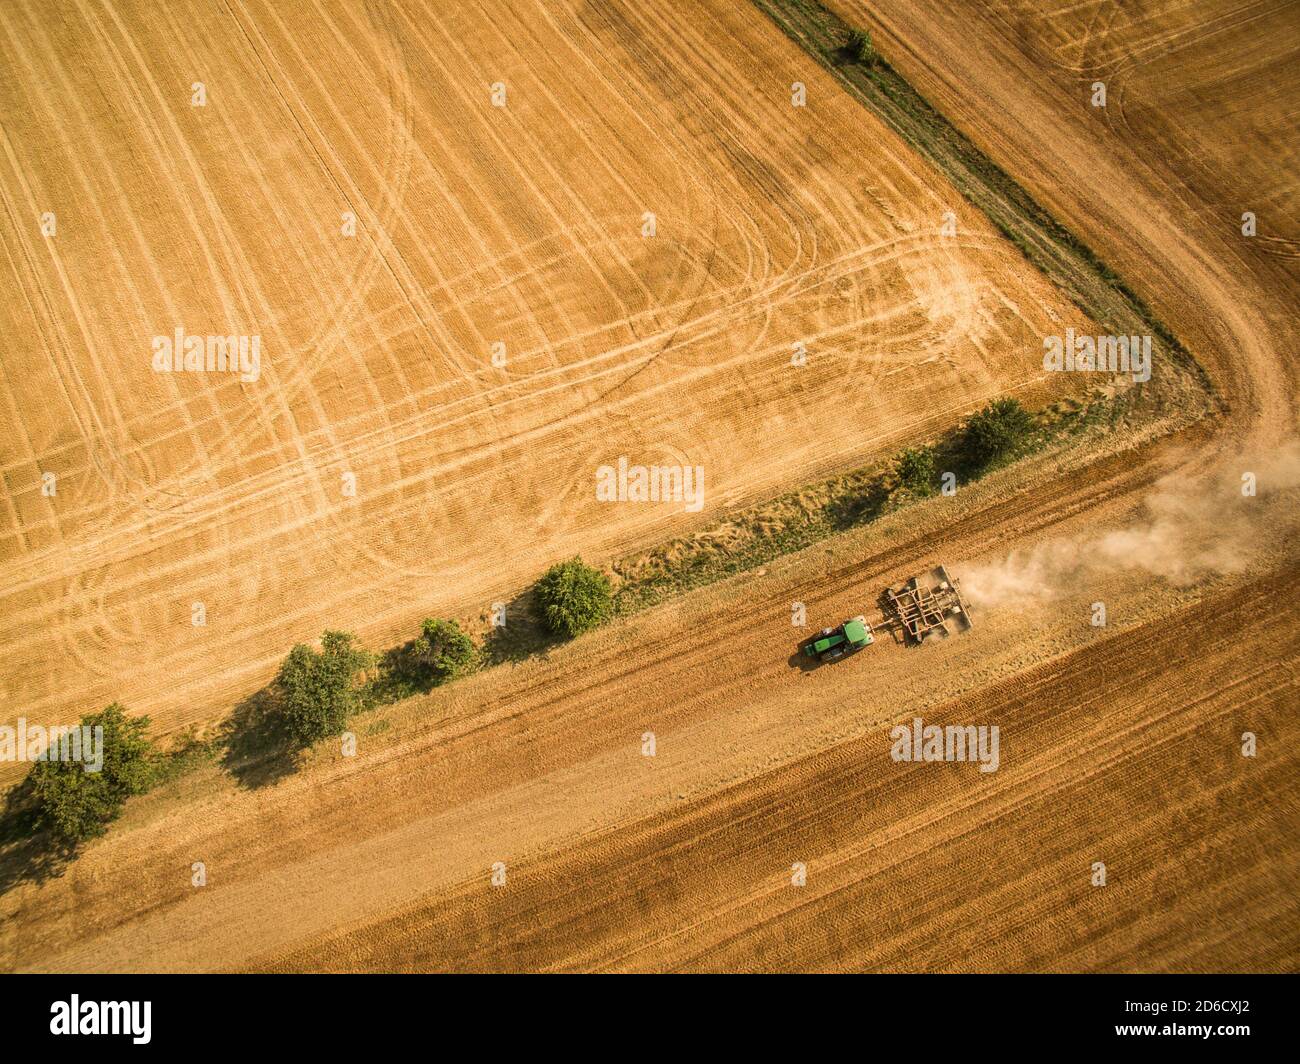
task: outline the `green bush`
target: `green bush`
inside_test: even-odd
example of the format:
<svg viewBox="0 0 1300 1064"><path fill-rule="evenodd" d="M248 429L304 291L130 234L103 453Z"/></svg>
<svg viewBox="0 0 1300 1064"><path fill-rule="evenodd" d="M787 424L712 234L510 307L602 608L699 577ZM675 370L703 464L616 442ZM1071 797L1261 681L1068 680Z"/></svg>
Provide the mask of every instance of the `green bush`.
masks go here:
<svg viewBox="0 0 1300 1064"><path fill-rule="evenodd" d="M353 645L353 636L349 633L327 630L322 636L322 649L319 653L303 643L296 645L285 660L274 683L279 713L289 736L298 743L308 745L324 737L342 732L350 715L357 707L357 674L371 665L373 659L366 651Z"/></svg>
<svg viewBox="0 0 1300 1064"><path fill-rule="evenodd" d="M848 36L847 45L847 50L854 61L868 65L872 65L878 60L878 54L875 50L869 30L851 29Z"/></svg>
<svg viewBox="0 0 1300 1064"><path fill-rule="evenodd" d="M907 448L900 454L897 464L897 474L900 485L916 496L926 496L933 493L936 476L935 452L932 447Z"/></svg>
<svg viewBox="0 0 1300 1064"><path fill-rule="evenodd" d="M609 581L605 574L576 558L556 565L544 574L535 587L536 598L544 622L550 633L567 638L572 638L597 626L608 618L611 611L612 595Z"/></svg>
<svg viewBox="0 0 1300 1064"><path fill-rule="evenodd" d="M127 798L149 789L156 761L156 751L146 734L148 717L128 718L122 706L114 702L101 712L82 718L81 727L102 728L102 764L98 771L86 771L92 756L83 746L81 761L43 760L33 766L28 780L35 808L37 827L48 831L63 843L72 844L103 834L107 824L118 816Z"/></svg>
<svg viewBox="0 0 1300 1064"><path fill-rule="evenodd" d="M421 664L430 674L434 684L444 683L470 670L474 665L477 655L477 649L471 636L463 631L455 620L426 619L423 623L422 635L417 642L417 656Z"/></svg>
<svg viewBox="0 0 1300 1064"><path fill-rule="evenodd" d="M1032 417L1015 398L1004 397L996 400L967 420L963 435L963 450L966 458L973 468L981 469L1000 459L1012 456L1028 441L1033 429Z"/></svg>

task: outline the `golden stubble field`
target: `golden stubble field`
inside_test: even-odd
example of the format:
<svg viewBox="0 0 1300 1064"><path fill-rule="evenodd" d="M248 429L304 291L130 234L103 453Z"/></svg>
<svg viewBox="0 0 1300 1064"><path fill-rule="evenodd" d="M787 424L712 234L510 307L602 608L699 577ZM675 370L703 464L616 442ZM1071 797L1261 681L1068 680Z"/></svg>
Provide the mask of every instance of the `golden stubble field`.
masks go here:
<svg viewBox="0 0 1300 1064"><path fill-rule="evenodd" d="M4 352L0 385L0 671L5 719L63 721L118 699L163 730L214 719L266 681L289 646L332 626L354 629L376 647L407 637L428 613L476 617L558 559L581 551L597 561L691 528L733 502L756 499L941 429L995 393L1044 394L1038 338L1082 319L924 164L844 96L826 74L748 7L709 1L682 19L660 4L97 3L7 3L0 19L0 228ZM619 458L704 467L706 507L608 506L595 501L594 469ZM152 343L175 334L260 337L256 381L222 373L156 373ZM946 210L959 219L955 239L938 234ZM808 106L792 107L792 82L806 83ZM791 366L795 344L806 346L808 365Z"/></svg>
<svg viewBox="0 0 1300 1064"><path fill-rule="evenodd" d="M792 670L789 602L805 600L815 624L860 611L882 585L941 559L963 574L1062 543L1082 554L1108 532L1148 529L1153 492L1200 492L1212 540L1216 514L1240 505L1213 493L1296 433L1295 279L1277 249L1238 242L1234 199L1284 202L1292 175L1265 162L1219 173L1222 202L1195 188L1192 163L1079 108L1087 72L1066 73L1024 44L1082 16L1017 8L1013 19L927 0L898 0L878 25L868 5L841 3L913 82L1126 275L1206 364L1229 408L1223 418L1156 446L1144 438L1110 440L1108 457L1081 453L1034 462L794 557L646 613L547 657L475 677L361 722L361 756L349 760L322 746L300 773L270 788L241 789L214 767L131 805L124 820L55 881L19 884L0 897L0 957L5 968L600 970L1294 970L1300 951L1297 842L1296 663L1300 655L1294 500L1264 478L1264 514L1237 543L1247 568L1175 589L1152 575L1177 555L1138 557L1135 571L1095 565L1051 602L984 608L971 635L914 653L887 643L835 670ZM888 725L918 712L932 721L1003 724L1003 767L985 777L968 765L898 767L887 759ZM728 43L691 18L675 36L708 42L711 68L733 56L794 55L760 22L735 13ZM1267 135L1225 121L1201 127L1196 151L1279 150ZM1287 84L1248 78L1258 129L1276 128ZM1089 627L1088 605L1099 596L1112 608L1110 627ZM1144 49L1138 30L1110 38L1116 54ZM1260 756L1240 757L1242 731L1259 733ZM1130 124L1145 100L1134 81L1124 101ZM210 886L194 891L189 868L205 859ZM508 863L509 887L490 887L492 862ZM639 755L645 729L659 733L657 758ZM1105 891L1088 883L1094 860L1110 869ZM1186 73L1174 62L1159 87L1173 93ZM790 885L794 861L807 863L808 886ZM1248 71L1252 60L1235 47L1223 61ZM872 125L845 113L844 137ZM855 151L850 172L875 158Z"/></svg>
<svg viewBox="0 0 1300 1064"><path fill-rule="evenodd" d="M1109 103L1098 115L1116 137L1136 147L1152 159L1170 164L1195 197L1175 191L1175 203L1219 221L1229 233L1244 211L1255 213L1258 229L1251 251L1293 260L1300 256L1300 145L1294 135L1300 59L1300 8L1287 0L1145 0L1139 3L1034 3L1027 0L998 0L983 7L987 20L1050 75L1068 83L1105 84Z"/></svg>
<svg viewBox="0 0 1300 1064"><path fill-rule="evenodd" d="M1300 297L1295 250L1300 233L1300 183L1296 169L1295 106L1300 80L1300 6L1280 0L1147 0L1133 4L1040 4L1016 0L952 5L933 0L906 0L880 8L859 0L831 0L843 18L874 27L896 66L939 108L1130 279L1210 371L1230 407L1222 448L1275 449L1297 433L1296 401L1300 383L1294 351L1300 339L1294 312ZM942 76L942 70L979 55L979 71L959 80ZM1106 107L1092 107L1094 82L1107 86ZM1244 237L1242 214L1255 214L1257 233Z"/></svg>

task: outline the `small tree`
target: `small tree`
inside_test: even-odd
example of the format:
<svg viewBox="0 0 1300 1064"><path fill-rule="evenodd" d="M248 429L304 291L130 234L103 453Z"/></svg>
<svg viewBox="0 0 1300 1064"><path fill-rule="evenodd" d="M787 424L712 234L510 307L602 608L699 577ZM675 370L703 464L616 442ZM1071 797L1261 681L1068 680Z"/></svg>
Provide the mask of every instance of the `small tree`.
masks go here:
<svg viewBox="0 0 1300 1064"><path fill-rule="evenodd" d="M926 496L933 493L936 473L935 455L932 447L908 448L902 452L897 462L897 474L900 485L916 496Z"/></svg>
<svg viewBox="0 0 1300 1064"><path fill-rule="evenodd" d="M875 49L869 31L858 29L851 29L848 36L847 45L848 52L854 61L868 65L874 65L879 57Z"/></svg>
<svg viewBox="0 0 1300 1064"><path fill-rule="evenodd" d="M476 648L472 637L463 631L455 620L426 619L423 623L422 635L418 641L417 656L422 665L429 670L435 684L444 683L469 670L475 662Z"/></svg>
<svg viewBox="0 0 1300 1064"><path fill-rule="evenodd" d="M964 432L964 449L967 458L975 468L982 468L997 460L1011 455L1026 442L1033 428L1032 418L1016 398L1004 397L996 400L968 419Z"/></svg>
<svg viewBox="0 0 1300 1064"><path fill-rule="evenodd" d="M154 769L156 752L145 734L150 720L146 717L128 718L122 706L114 702L101 712L82 718L82 728L103 729L98 743L102 758L97 771L86 771L95 759L83 744L81 760L41 760L33 766L29 777L30 789L35 805L36 827L47 830L64 844L75 844L104 833L107 824L118 816L127 798L148 790Z"/></svg>
<svg viewBox="0 0 1300 1064"><path fill-rule="evenodd" d="M357 702L357 674L372 664L371 654L353 645L354 637L349 633L327 630L322 636L322 649L319 653L303 643L296 645L285 660L274 683L280 711L287 733L297 742L308 745L326 736L341 733Z"/></svg>
<svg viewBox="0 0 1300 1064"><path fill-rule="evenodd" d="M612 605L611 586L605 574L575 558L556 565L544 574L535 587L536 597L546 627L554 634L567 638L572 638L597 626L609 617Z"/></svg>

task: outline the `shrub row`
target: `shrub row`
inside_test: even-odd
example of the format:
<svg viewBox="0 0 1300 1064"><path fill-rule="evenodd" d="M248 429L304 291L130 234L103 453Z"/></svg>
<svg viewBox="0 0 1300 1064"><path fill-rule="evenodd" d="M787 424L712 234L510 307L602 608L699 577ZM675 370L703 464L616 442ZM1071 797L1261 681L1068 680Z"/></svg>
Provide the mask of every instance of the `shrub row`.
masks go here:
<svg viewBox="0 0 1300 1064"><path fill-rule="evenodd" d="M344 731L352 715L362 708L436 687L474 670L482 662L479 645L455 620L425 619L419 637L379 658L358 645L352 633L330 630L322 634L319 650L304 643L293 646L266 692L267 720L260 721L270 734L297 750ZM116 703L82 719L82 726L103 729L103 764L99 771L86 771L83 761L53 759L37 761L10 800L10 807L22 806L31 831L44 832L60 846L71 847L103 833L110 822L119 816L128 797L140 794L172 774L169 758L147 737L148 717L130 718L122 706ZM603 622L610 615L611 591L606 575L575 558L551 568L533 589L542 623L556 637L571 638Z"/></svg>
<svg viewBox="0 0 1300 1064"><path fill-rule="evenodd" d="M358 645L351 633L331 630L323 633L319 650L305 644L294 645L269 688L269 711L275 731L298 749L344 731L351 716L360 709L436 687L474 670L482 661L481 649L455 620L425 619L419 637L379 658ZM115 703L81 721L83 726L103 728L103 770L87 773L80 761L37 761L20 790L33 812L32 825L70 846L100 834L119 815L128 796L142 793L166 774L166 758L147 737L148 718L131 718ZM538 618L553 638L571 639L604 623L612 615L612 587L606 574L575 557L551 567L532 588ZM1033 437L1033 419L1016 399L1002 397L969 418L957 435L957 460L966 476L975 476L1022 453ZM929 496L936 489L938 450L928 446L905 449L896 459L898 485L917 497Z"/></svg>

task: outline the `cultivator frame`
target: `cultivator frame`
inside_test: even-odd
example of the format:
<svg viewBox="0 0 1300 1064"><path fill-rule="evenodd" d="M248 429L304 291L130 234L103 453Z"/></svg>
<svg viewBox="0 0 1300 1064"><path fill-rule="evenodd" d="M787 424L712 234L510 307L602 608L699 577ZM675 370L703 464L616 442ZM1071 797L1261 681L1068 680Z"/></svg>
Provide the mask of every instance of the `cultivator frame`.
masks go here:
<svg viewBox="0 0 1300 1064"><path fill-rule="evenodd" d="M921 577L913 577L897 589L888 589L886 595L889 611L905 633L905 638L914 643L922 643L931 637L946 638L953 630L966 631L971 627L969 608L961 593L958 582L948 574L945 566L940 565L931 570L927 579L923 582Z"/></svg>

